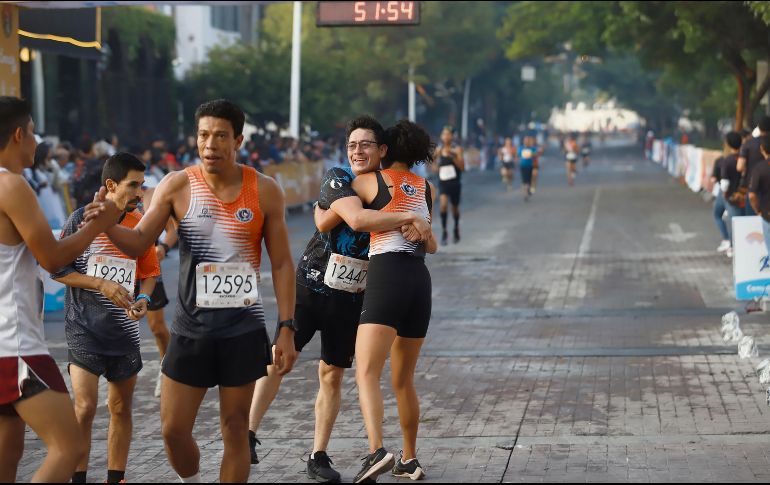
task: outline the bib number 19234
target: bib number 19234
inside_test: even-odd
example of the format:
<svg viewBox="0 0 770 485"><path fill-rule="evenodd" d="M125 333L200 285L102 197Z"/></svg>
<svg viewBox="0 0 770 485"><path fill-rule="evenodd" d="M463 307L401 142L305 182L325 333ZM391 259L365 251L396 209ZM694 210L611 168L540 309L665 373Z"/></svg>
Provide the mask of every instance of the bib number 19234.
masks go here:
<svg viewBox="0 0 770 485"><path fill-rule="evenodd" d="M88 275L117 283L124 287L130 295L134 295L135 291L136 265L136 261L129 259L97 254L91 256L88 260Z"/></svg>
<svg viewBox="0 0 770 485"><path fill-rule="evenodd" d="M329 260L324 280L325 285L331 288L352 293L359 293L365 290L368 271L368 261L355 259L337 254L332 254Z"/></svg>
<svg viewBox="0 0 770 485"><path fill-rule="evenodd" d="M201 263L196 266L196 306L203 308L230 308L247 307L259 302L258 280L257 275L250 263Z"/></svg>

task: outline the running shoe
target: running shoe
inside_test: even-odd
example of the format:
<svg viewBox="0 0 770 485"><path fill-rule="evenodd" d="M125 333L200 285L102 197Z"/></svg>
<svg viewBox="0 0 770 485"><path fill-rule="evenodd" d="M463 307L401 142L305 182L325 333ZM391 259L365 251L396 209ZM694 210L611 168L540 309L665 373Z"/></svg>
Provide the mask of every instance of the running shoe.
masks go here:
<svg viewBox="0 0 770 485"><path fill-rule="evenodd" d="M441 244L442 246L446 246L448 243L448 235L446 231L443 231L442 233Z"/></svg>
<svg viewBox="0 0 770 485"><path fill-rule="evenodd" d="M362 461L364 462L361 469L354 479L354 483L361 483L368 479L372 479L376 480L377 476L385 473L395 465L395 459L393 454L387 452L386 448L381 448L373 453L364 457Z"/></svg>
<svg viewBox="0 0 770 485"><path fill-rule="evenodd" d="M717 249L717 252L725 252L729 249L731 248L731 242L728 240L723 240Z"/></svg>
<svg viewBox="0 0 770 485"><path fill-rule="evenodd" d="M398 477L410 478L412 480L422 480L425 476L424 471L416 458L403 462L403 454L401 459L397 460L395 465L392 470L392 475Z"/></svg>
<svg viewBox="0 0 770 485"><path fill-rule="evenodd" d="M261 445L261 442L257 439L255 434L253 431L249 431L249 436L250 454L251 464L255 465L259 463L258 456L256 450L256 446L257 444Z"/></svg>
<svg viewBox="0 0 770 485"><path fill-rule="evenodd" d="M307 464L307 471L308 477L320 483L339 483L341 480L341 475L331 467L333 463L325 451L320 451L310 455Z"/></svg>
<svg viewBox="0 0 770 485"><path fill-rule="evenodd" d="M460 241L460 235L459 228L457 227L455 227L454 232L453 243L456 244Z"/></svg>

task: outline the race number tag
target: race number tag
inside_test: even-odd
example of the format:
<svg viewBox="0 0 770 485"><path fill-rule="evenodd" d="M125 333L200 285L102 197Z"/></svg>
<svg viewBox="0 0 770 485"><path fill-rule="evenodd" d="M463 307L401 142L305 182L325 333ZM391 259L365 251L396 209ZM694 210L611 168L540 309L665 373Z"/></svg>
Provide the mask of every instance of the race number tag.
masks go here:
<svg viewBox="0 0 770 485"><path fill-rule="evenodd" d="M454 164L446 165L440 167L439 172L439 179L442 181L448 181L453 180L457 178L457 173L456 168Z"/></svg>
<svg viewBox="0 0 770 485"><path fill-rule="evenodd" d="M135 293L136 271L137 265L135 260L98 254L89 256L87 274L90 276L107 280L117 283L124 287L132 297Z"/></svg>
<svg viewBox="0 0 770 485"><path fill-rule="evenodd" d="M196 266L196 305L201 308L235 308L252 306L260 301L257 275L250 263L201 263Z"/></svg>
<svg viewBox="0 0 770 485"><path fill-rule="evenodd" d="M577 154L573 152L568 152L566 158L571 161L577 159Z"/></svg>
<svg viewBox="0 0 770 485"><path fill-rule="evenodd" d="M533 153L531 149L523 149L521 154L522 158L527 159L533 158L532 157Z"/></svg>
<svg viewBox="0 0 770 485"><path fill-rule="evenodd" d="M352 293L359 293L364 291L366 286L366 279L368 272L368 261L356 259L332 253L327 268L324 279L324 284L331 288Z"/></svg>

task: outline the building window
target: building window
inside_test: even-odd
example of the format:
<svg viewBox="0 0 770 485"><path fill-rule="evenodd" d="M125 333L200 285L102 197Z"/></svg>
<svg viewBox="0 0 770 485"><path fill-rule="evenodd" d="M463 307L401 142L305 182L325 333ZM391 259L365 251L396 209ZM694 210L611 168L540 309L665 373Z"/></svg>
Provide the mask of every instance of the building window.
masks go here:
<svg viewBox="0 0 770 485"><path fill-rule="evenodd" d="M238 6L211 6L211 26L218 29L231 32L239 32L238 19Z"/></svg>

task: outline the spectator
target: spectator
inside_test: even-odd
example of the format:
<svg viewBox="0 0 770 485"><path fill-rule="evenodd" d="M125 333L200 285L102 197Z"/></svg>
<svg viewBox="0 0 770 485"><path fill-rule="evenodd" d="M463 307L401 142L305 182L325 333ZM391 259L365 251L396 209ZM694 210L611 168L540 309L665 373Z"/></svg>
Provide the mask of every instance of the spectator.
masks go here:
<svg viewBox="0 0 770 485"><path fill-rule="evenodd" d="M770 157L770 136L765 135L759 138L760 144L760 151L763 157L763 162L756 164L749 188L749 199L755 213L759 214L762 218L763 232L765 244L770 255L770 163L767 162Z"/></svg>
<svg viewBox="0 0 770 485"><path fill-rule="evenodd" d="M765 159L761 153L760 144L760 138L764 136L770 135L770 117L764 115L758 124L759 133L759 137L750 139L743 144L740 150L739 155L737 168L743 175L742 187L750 187L754 168ZM753 205L747 200L745 211L745 215L756 215L753 210Z"/></svg>

